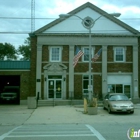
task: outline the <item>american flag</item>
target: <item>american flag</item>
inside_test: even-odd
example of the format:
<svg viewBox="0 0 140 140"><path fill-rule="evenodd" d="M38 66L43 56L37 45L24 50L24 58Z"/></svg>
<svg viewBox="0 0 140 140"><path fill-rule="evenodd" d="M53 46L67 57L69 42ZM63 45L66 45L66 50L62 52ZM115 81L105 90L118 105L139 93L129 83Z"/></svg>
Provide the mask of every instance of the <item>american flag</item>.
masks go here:
<svg viewBox="0 0 140 140"><path fill-rule="evenodd" d="M80 47L76 47L76 53L73 60L73 67L75 67L78 62L79 58L85 53L81 52L83 51L78 48Z"/></svg>
<svg viewBox="0 0 140 140"><path fill-rule="evenodd" d="M92 59L93 62L95 62L99 57L102 51L102 47L94 56Z"/></svg>

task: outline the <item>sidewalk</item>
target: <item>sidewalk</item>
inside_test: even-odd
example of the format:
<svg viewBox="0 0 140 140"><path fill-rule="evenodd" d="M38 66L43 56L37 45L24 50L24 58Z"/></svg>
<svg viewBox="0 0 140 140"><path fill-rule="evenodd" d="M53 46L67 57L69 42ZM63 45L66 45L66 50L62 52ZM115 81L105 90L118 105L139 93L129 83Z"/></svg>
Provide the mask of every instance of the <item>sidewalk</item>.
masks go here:
<svg viewBox="0 0 140 140"><path fill-rule="evenodd" d="M26 105L16 105L2 106L1 104L0 109L0 125L13 125L32 124L55 124L74 123L83 123L92 124L98 122L98 123L111 122L118 122L123 123L124 121L129 123L135 121L135 122L138 121L139 123L140 109L140 105L135 105L135 113L133 114L108 114L108 112L102 108L98 108L98 113L97 115L93 115L83 114L84 109L79 107L69 106L61 106L49 107L45 106L43 107L39 107L36 109L28 109Z"/></svg>

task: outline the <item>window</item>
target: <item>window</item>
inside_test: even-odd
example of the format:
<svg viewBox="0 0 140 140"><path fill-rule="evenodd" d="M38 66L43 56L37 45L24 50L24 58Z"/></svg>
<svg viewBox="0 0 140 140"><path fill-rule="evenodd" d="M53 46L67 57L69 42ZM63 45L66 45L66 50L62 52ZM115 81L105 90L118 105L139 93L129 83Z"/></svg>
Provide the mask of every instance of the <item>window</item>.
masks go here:
<svg viewBox="0 0 140 140"><path fill-rule="evenodd" d="M88 62L89 60L89 47L83 47L82 50L83 48L84 55L82 57L82 61L84 62ZM91 59L93 56L93 47L92 49L92 53L90 54L92 54Z"/></svg>
<svg viewBox="0 0 140 140"><path fill-rule="evenodd" d="M130 92L131 94L131 86L129 85L124 85L124 94L128 96L129 99L131 97Z"/></svg>
<svg viewBox="0 0 140 140"><path fill-rule="evenodd" d="M61 47L51 47L50 50L50 61L53 62L60 62L61 60L61 49L62 51Z"/></svg>
<svg viewBox="0 0 140 140"><path fill-rule="evenodd" d="M125 51L124 47L116 47L114 50L114 61L119 62L124 62L125 60Z"/></svg>
<svg viewBox="0 0 140 140"><path fill-rule="evenodd" d="M83 75L83 93L84 95L88 95L88 90L89 76L87 75ZM93 79L91 75L91 85L93 83Z"/></svg>
<svg viewBox="0 0 140 140"><path fill-rule="evenodd" d="M131 95L131 85L119 84L108 84L108 93L124 93L129 99Z"/></svg>
<svg viewBox="0 0 140 140"><path fill-rule="evenodd" d="M121 84L113 84L111 85L112 84L108 85L108 93L123 93L123 85Z"/></svg>

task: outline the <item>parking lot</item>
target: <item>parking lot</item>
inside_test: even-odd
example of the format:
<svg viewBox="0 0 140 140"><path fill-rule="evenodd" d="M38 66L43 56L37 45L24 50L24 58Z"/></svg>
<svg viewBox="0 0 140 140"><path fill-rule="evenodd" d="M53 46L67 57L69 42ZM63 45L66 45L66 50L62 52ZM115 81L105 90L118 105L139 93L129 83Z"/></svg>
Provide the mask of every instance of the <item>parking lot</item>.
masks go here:
<svg viewBox="0 0 140 140"><path fill-rule="evenodd" d="M135 112L134 114L124 113L118 113L108 114L108 112L101 107L98 108L98 114L96 115L91 115L85 114L83 113L84 109L80 106L61 106L49 107L45 106L43 107L39 107L36 109L28 109L26 105L0 105L0 125L12 125L31 124L44 124L72 123L89 123L100 122L98 123L107 122L121 122L123 123L124 121L127 122L139 121L140 111L140 105L135 105Z"/></svg>

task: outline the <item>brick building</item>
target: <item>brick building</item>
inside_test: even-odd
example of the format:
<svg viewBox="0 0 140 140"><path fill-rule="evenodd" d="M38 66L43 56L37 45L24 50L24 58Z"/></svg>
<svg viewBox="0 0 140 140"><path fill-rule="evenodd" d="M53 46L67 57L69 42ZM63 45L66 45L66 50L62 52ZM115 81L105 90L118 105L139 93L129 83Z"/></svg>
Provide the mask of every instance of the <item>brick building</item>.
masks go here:
<svg viewBox="0 0 140 140"><path fill-rule="evenodd" d="M138 72L138 38L140 34L138 31L131 27L114 17L108 14L94 5L88 2L74 10L69 13L71 16L64 18L59 18L36 31L30 35L32 39L32 45L31 68L31 85L32 95L39 95L40 99L47 100L54 98L62 100L72 98L77 99L81 99L85 96L88 96L88 68L89 62L88 58L89 50L89 33L87 29L83 27L80 19L75 16L77 16L83 19L86 17L91 17L92 19L96 19L100 17L95 23L91 30L91 34L92 56L102 47L102 53L98 60L94 63L92 63L92 76L93 92L101 99L107 92L120 93L124 93L135 100L139 99ZM73 61L75 50L75 46L78 46L84 53L75 68L73 68Z"/></svg>
<svg viewBox="0 0 140 140"><path fill-rule="evenodd" d="M84 96L88 96L89 55L89 31L85 28L83 26L80 19L75 16L79 16L81 19L88 18L96 19L100 17L95 23L91 30L91 34L92 58L96 54L99 49L102 48L102 52L99 58L96 62L92 63L92 77L93 93L97 95L101 100L107 92L120 93L124 93L135 101L139 101L139 80L138 67L139 63L138 59L139 45L140 41L138 42L140 36L140 32L129 26L118 19L108 14L94 5L88 2L72 11L69 13L71 16L64 18L59 18L50 23L31 34L30 33L31 41L31 54L30 69L26 68L23 70L16 70L10 71L0 70L0 75L20 75L20 100L25 100L29 96L38 96L42 100L46 100L48 101L53 99L58 100L78 99L82 99ZM75 53L76 45L85 53L78 62L75 68L73 68L73 60Z"/></svg>
<svg viewBox="0 0 140 140"><path fill-rule="evenodd" d="M19 91L18 93L19 95L17 101L18 104L25 104L28 96L30 96L30 77L29 79L30 75L30 61L9 61L5 60L7 61L0 61L0 94L3 91L4 87L8 86L13 87L19 87ZM1 104L1 100L0 102Z"/></svg>

